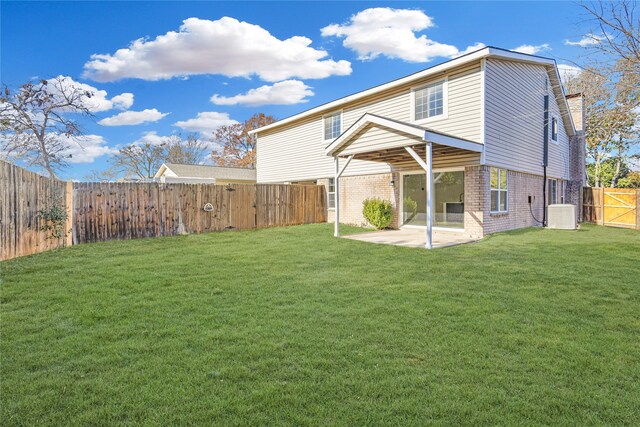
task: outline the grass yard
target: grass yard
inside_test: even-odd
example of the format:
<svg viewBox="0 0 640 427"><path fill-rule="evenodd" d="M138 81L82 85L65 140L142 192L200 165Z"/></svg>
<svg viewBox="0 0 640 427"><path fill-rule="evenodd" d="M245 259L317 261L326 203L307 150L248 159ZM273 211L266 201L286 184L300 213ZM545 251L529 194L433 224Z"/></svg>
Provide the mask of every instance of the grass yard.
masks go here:
<svg viewBox="0 0 640 427"><path fill-rule="evenodd" d="M308 226L89 244L0 263L1 279L1 398L1 425L111 425L116 424L203 425L423 425L428 423L447 425L640 425L640 235L638 231L586 226L578 232L531 229L494 235L478 243L430 251L373 244L333 238L331 223Z"/></svg>

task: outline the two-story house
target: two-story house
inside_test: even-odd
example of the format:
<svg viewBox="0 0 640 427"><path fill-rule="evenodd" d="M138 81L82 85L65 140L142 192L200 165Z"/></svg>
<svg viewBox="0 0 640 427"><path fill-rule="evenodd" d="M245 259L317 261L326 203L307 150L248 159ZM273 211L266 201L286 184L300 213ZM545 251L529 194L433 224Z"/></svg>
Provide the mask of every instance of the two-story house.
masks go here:
<svg viewBox="0 0 640 427"><path fill-rule="evenodd" d="M487 47L419 72L311 109L256 130L257 140L257 182L262 183L315 183L327 186L329 220L337 223L366 224L362 214L363 199L374 197L390 200L394 207L394 227L426 227L428 247L432 227L459 231L470 237L481 237L492 232L543 224L547 205L558 203L578 204L584 177L584 135L582 127L582 96L565 96L555 60L491 47Z"/></svg>

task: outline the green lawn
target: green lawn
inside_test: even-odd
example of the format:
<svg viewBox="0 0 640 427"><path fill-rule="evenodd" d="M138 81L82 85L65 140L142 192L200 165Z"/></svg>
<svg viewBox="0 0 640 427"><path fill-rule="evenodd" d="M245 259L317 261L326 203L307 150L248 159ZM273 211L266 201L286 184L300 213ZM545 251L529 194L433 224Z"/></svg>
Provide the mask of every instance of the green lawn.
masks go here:
<svg viewBox="0 0 640 427"><path fill-rule="evenodd" d="M203 425L423 425L428 423L446 425L640 425L640 231L585 226L578 232L532 229L494 235L482 242L432 251L372 244L333 238L330 224L82 245L1 263L0 423L4 425L111 425L116 424Z"/></svg>

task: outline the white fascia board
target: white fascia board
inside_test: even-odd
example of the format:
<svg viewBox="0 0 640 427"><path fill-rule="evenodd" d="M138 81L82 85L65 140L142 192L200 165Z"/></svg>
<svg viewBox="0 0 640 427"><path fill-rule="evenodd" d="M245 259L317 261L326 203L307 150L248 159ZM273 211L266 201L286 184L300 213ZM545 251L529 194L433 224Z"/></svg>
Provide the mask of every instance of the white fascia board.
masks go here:
<svg viewBox="0 0 640 427"><path fill-rule="evenodd" d="M483 151L484 144L478 143L457 138L428 131L425 131L423 137L425 141L433 142L437 144L466 150L475 152L482 153Z"/></svg>
<svg viewBox="0 0 640 427"><path fill-rule="evenodd" d="M345 97L330 102L300 113L263 127L249 131L249 134L254 134L287 124L311 115L319 113L326 110L334 109L346 103L360 99L395 87L400 86L425 77L443 72L454 67L478 60L489 55L489 48L484 48L471 53L424 70L398 79Z"/></svg>
<svg viewBox="0 0 640 427"><path fill-rule="evenodd" d="M443 63L401 78L330 102L297 114L260 128L249 131L251 135L278 127L301 119L306 117L343 106L343 104L361 99L371 95L433 75L445 72L450 69L488 57L493 57L552 66L556 67L556 63L553 59L514 52L492 47L486 47L476 51L448 61Z"/></svg>
<svg viewBox="0 0 640 427"><path fill-rule="evenodd" d="M333 155L343 146L348 142L353 135L369 124L376 124L380 126L392 129L411 135L422 138L424 137L424 130L405 124L378 116L366 113L348 129L328 146L325 148L325 154L329 156Z"/></svg>
<svg viewBox="0 0 640 427"><path fill-rule="evenodd" d="M163 174L164 172L167 168L166 164L163 163L161 167L160 167L158 171L154 176L154 178L160 178Z"/></svg>

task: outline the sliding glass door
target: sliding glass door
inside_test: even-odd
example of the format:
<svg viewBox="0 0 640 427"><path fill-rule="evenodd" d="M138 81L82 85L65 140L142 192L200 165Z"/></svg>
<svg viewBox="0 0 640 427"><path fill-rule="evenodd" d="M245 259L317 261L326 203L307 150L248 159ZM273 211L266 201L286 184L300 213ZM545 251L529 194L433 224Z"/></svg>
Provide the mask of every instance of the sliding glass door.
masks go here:
<svg viewBox="0 0 640 427"><path fill-rule="evenodd" d="M437 172L433 174L434 185L433 211L434 209L433 222L434 226L464 229L464 171L453 171L451 172ZM402 184L402 224L412 226L426 226L426 178L425 173L419 174L409 174L403 175Z"/></svg>

